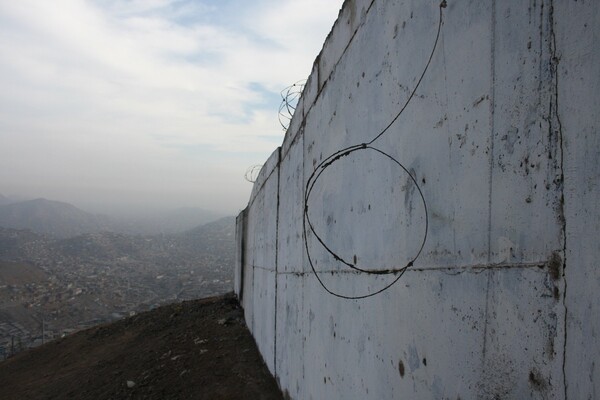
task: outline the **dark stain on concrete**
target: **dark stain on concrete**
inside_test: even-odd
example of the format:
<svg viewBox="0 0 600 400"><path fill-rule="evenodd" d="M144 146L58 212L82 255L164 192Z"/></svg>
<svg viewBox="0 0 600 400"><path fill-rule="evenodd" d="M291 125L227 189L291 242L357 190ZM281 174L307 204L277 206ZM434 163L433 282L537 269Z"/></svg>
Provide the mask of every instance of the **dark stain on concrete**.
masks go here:
<svg viewBox="0 0 600 400"><path fill-rule="evenodd" d="M553 291L553 296L555 300L559 300L560 298L560 291L558 287L556 286L554 286Z"/></svg>
<svg viewBox="0 0 600 400"><path fill-rule="evenodd" d="M547 386L547 385L545 381L539 372L535 368L530 371L529 376L529 382L530 384L533 388L534 389L538 391L545 391Z"/></svg>
<svg viewBox="0 0 600 400"><path fill-rule="evenodd" d="M477 99L473 102L472 107L474 108L478 106L485 100L489 98L489 96L485 95L483 95Z"/></svg>
<svg viewBox="0 0 600 400"><path fill-rule="evenodd" d="M561 274L562 261L562 257L560 255L556 250L555 252L553 252L549 260L548 261L548 271L550 275L551 278L556 281L560 278Z"/></svg>

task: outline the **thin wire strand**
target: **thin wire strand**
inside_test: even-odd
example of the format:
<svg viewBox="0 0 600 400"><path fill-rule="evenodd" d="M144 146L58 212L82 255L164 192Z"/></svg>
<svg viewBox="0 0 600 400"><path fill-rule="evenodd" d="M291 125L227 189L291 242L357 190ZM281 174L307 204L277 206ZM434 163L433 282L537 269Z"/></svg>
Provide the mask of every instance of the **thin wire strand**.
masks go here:
<svg viewBox="0 0 600 400"><path fill-rule="evenodd" d="M442 11L446 6L446 2L445 0L440 4L439 11L439 20L437 32L434 44L425 67L416 84L408 98L401 109L386 127L376 136L367 144L371 144L374 142L386 133L389 129L396 121L404 111L414 96L422 81L425 76L434 55L439 40L442 24L442 18L443 14Z"/></svg>
<svg viewBox="0 0 600 400"><path fill-rule="evenodd" d="M442 0L439 7L439 18L436 36L432 49L422 73L406 101L389 123L376 135L368 142L349 146L334 152L319 163L308 178L305 189L303 225L303 237L308 260L312 270L320 285L331 295L344 299L362 299L374 296L383 292L398 282L408 268L412 266L422 252L427 239L429 225L428 210L424 195L417 181L403 164L387 153L371 145L385 134L403 113L415 95L429 68L439 41L443 19L442 9L447 7L446 0ZM400 167L411 179L418 191L423 203L425 219L425 229L422 241L417 253L405 266L398 269L387 269L369 270L361 268L345 260L332 250L316 232L309 216L309 200L315 185L325 170L338 161L354 152L367 149L371 149L388 158ZM383 275L398 274L390 283L376 291L362 295L350 296L338 293L330 289L323 281L317 272L312 259L308 242L308 232L307 227L324 249L337 261L358 272L373 275Z"/></svg>

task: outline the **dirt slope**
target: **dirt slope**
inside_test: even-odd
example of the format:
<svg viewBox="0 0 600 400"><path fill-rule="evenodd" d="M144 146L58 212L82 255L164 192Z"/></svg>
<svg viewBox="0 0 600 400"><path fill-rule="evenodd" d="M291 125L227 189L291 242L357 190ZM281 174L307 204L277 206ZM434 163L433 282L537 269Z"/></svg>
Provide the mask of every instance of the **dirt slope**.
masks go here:
<svg viewBox="0 0 600 400"><path fill-rule="evenodd" d="M228 295L165 306L115 323L86 330L26 352L0 363L0 399L235 399L282 399L282 395L263 362L254 342L243 321L242 311L233 295Z"/></svg>

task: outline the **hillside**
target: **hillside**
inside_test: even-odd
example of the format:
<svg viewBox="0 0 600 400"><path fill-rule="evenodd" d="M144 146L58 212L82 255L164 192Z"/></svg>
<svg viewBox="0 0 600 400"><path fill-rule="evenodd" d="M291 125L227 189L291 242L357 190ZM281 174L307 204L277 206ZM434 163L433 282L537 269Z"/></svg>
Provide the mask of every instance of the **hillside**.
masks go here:
<svg viewBox="0 0 600 400"><path fill-rule="evenodd" d="M42 321L45 321L45 340L52 339L72 331L83 329L172 302L212 296L232 291L233 268L235 251L233 218L228 217L179 235L136 236L105 232L84 234L64 239L58 239L24 230L0 228L0 357L42 343Z"/></svg>
<svg viewBox="0 0 600 400"><path fill-rule="evenodd" d="M48 278L47 274L41 269L27 264L0 261L0 286L5 285L23 285L33 283L40 283Z"/></svg>
<svg viewBox="0 0 600 400"><path fill-rule="evenodd" d="M142 235L175 234L184 232L225 217L222 213L192 207L150 211L146 210L125 212L121 210L115 214L106 215L94 214L83 210L69 203L41 198L24 201L0 195L0 227L16 229L27 229L40 234L50 235L55 238L67 238L88 233L111 232L133 235Z"/></svg>
<svg viewBox="0 0 600 400"><path fill-rule="evenodd" d="M110 230L128 234L141 234L145 235L160 234L172 234L186 231L216 220L225 216L219 213L198 208L192 208L188 207L171 210L165 210L137 215L134 213L120 213L120 216L115 216L111 214Z"/></svg>
<svg viewBox="0 0 600 400"><path fill-rule="evenodd" d="M0 398L7 400L40 399L70 399L91 400L114 399L283 399L275 381L269 373L243 320L243 312L233 295L224 296L169 305L110 324L89 329L19 354L0 364Z"/></svg>
<svg viewBox="0 0 600 400"><path fill-rule="evenodd" d="M40 198L33 200L1 205L0 206L0 227L19 229L28 229L38 233L46 234L60 238L64 238L90 232L96 232L107 229L109 225L107 218L85 212L70 204L62 202L48 200Z"/></svg>

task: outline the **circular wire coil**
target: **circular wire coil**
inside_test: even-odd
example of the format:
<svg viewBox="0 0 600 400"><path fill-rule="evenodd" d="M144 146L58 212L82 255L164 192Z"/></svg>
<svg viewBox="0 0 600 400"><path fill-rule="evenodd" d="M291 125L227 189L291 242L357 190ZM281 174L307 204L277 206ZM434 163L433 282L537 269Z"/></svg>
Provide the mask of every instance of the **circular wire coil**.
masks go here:
<svg viewBox="0 0 600 400"><path fill-rule="evenodd" d="M246 171L244 177L248 182L252 183L256 182L256 181L261 170L263 166L262 164L257 164L249 167Z"/></svg>
<svg viewBox="0 0 600 400"><path fill-rule="evenodd" d="M306 84L306 80L301 80L281 90L282 101L279 107L278 116L279 122L283 130L287 131L299 100Z"/></svg>
<svg viewBox="0 0 600 400"><path fill-rule="evenodd" d="M428 59L422 72L409 96L400 109L386 126L368 142L352 145L338 150L319 163L307 180L305 188L303 219L303 238L308 261L311 268L320 285L330 294L343 299L361 299L371 297L383 292L399 281L406 270L413 265L417 258L421 255L427 239L428 227L428 213L425 198L415 178L403 164L389 154L373 146L375 142L385 134L403 113L415 95L417 90L425 76L437 47L443 22L443 9L447 7L447 1L443 0L439 7L439 19L435 39ZM362 269L335 253L315 230L309 214L309 201L315 185L325 170L338 161L355 152L364 150L371 150L377 152L379 156L386 157L403 170L409 177L417 189L424 208L424 234L416 255L410 258L406 265L391 269ZM392 281L379 290L359 295L347 295L336 292L327 286L317 272L310 249L308 238L309 232L318 241L319 245L329 253L335 260L358 273L374 275L395 275Z"/></svg>

